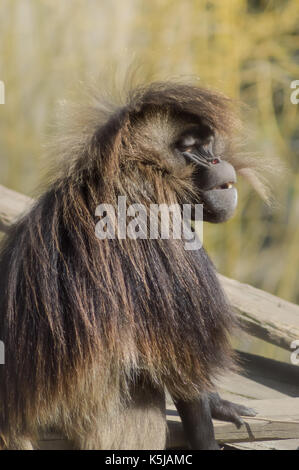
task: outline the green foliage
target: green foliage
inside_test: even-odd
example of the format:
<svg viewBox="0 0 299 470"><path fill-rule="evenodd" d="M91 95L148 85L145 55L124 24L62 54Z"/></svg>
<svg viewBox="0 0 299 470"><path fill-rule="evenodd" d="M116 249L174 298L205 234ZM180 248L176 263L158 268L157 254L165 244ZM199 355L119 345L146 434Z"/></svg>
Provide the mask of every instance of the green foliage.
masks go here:
<svg viewBox="0 0 299 470"><path fill-rule="evenodd" d="M1 183L25 193L32 194L40 179L41 170L48 165L43 158L44 146L56 117L57 102L67 96L70 89L77 88L78 82L89 82L101 74L110 82L114 80L114 70L120 76L130 63L139 66L144 81L173 77L196 77L201 83L218 89L250 106L245 112L245 124L249 124L255 145L261 155L278 155L290 170L287 181L274 189L280 206L270 212L245 182L240 187L240 208L235 218L221 227L209 226L205 227L205 241L220 271L228 275L253 284L293 301L298 301L299 229L299 162L298 107L290 102L290 82L299 78L299 12L297 0L272 1L268 0L124 0L0 0L0 78L6 84L6 104L0 106Z"/></svg>

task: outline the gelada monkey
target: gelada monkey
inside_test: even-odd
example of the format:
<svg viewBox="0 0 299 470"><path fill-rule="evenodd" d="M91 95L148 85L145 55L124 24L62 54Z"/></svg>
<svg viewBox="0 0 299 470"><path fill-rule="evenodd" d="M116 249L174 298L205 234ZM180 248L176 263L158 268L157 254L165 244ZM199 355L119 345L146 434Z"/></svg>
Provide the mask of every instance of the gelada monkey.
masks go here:
<svg viewBox="0 0 299 470"><path fill-rule="evenodd" d="M165 82L138 88L131 92L125 105L115 108L99 103L80 109L72 131L63 135L60 147L63 163L48 187L28 213L12 227L1 246L0 265L0 337L5 345L5 364L0 367L0 432L2 449L30 449L36 441L40 429L53 428L62 432L80 449L164 449L166 436L165 389L171 394L182 420L190 446L194 449L217 449L211 417L231 420L237 424L242 422L240 416L254 413L244 407L222 400L213 389L213 381L218 373L230 368L233 361L229 339L235 320L218 280L214 267L204 249L186 250L182 239L158 239L119 237L98 239L95 235L96 209L99 204L108 204L116 210L119 196L125 196L127 205L139 203L148 209L151 204L203 205L203 219L208 222L224 222L233 215L237 202L236 173L244 173L260 193L264 191L261 162L235 152L232 135L238 123L229 99L220 94L188 84Z"/></svg>

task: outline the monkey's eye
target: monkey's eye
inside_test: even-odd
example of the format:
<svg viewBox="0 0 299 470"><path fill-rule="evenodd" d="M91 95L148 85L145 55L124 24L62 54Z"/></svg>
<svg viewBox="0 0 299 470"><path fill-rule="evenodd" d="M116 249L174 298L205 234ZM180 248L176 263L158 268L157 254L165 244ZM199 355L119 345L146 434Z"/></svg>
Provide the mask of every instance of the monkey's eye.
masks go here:
<svg viewBox="0 0 299 470"><path fill-rule="evenodd" d="M192 146L187 147L183 148L183 151L186 152L193 152L191 151L195 148Z"/></svg>
<svg viewBox="0 0 299 470"><path fill-rule="evenodd" d="M190 135L185 136L182 140L182 145L185 146L189 147L190 146L194 146L196 144L197 140L194 136Z"/></svg>
<svg viewBox="0 0 299 470"><path fill-rule="evenodd" d="M185 152L192 152L192 151L194 147L197 143L197 139L194 136L190 135L186 135L177 142L177 147L180 151Z"/></svg>

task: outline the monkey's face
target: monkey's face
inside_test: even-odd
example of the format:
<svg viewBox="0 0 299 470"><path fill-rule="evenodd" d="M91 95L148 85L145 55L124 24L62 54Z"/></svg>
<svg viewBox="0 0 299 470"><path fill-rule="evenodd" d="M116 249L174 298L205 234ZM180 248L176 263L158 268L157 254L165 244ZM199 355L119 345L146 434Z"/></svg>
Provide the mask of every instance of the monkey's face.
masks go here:
<svg viewBox="0 0 299 470"><path fill-rule="evenodd" d="M207 117L184 112L179 110L175 112L171 110L156 107L135 118L131 146L135 144L134 159L138 158L142 163L151 164L165 171L165 175L174 174L173 186L176 190L181 204L203 204L203 219L208 222L219 223L227 221L234 214L237 204L237 191L234 186L237 180L235 168L230 163L232 151L229 134L226 130L226 123L216 126L207 111ZM180 192L180 179L183 183L182 187L192 187L192 191ZM193 209L193 219L196 219L196 211ZM170 182L167 175L167 181L165 187Z"/></svg>
<svg viewBox="0 0 299 470"><path fill-rule="evenodd" d="M205 221L216 223L223 222L232 217L237 205L237 191L234 186L236 182L236 173L234 167L226 161L222 160L216 149L216 139L209 127L203 125L201 126L193 126L183 132L175 144L175 150L176 154L184 158L187 165L191 163L194 167L193 179L196 191L198 195L198 203L203 203L203 217Z"/></svg>

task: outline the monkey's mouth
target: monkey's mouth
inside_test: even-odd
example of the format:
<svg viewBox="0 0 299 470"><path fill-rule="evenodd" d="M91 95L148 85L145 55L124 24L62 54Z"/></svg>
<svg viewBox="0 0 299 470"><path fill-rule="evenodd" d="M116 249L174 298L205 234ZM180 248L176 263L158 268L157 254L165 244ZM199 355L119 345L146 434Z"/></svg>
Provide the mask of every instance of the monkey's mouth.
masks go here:
<svg viewBox="0 0 299 470"><path fill-rule="evenodd" d="M235 183L233 182L227 182L229 183L225 183L218 186L216 186L211 189L212 191L215 190L222 190L229 189L233 188L233 187Z"/></svg>
<svg viewBox="0 0 299 470"><path fill-rule="evenodd" d="M234 185L237 181L235 169L229 162L223 160L219 157L215 158L203 153L202 147L200 152L182 152L187 161L191 160L195 167L193 175L193 180L198 192L199 199L203 206L203 220L216 223L223 222L232 217L237 205L237 191Z"/></svg>
<svg viewBox="0 0 299 470"><path fill-rule="evenodd" d="M224 183L209 190L203 191L201 194L201 198L203 206L203 220L206 221L215 223L224 222L231 218L235 211L237 204L237 190L232 182L227 182L229 183Z"/></svg>
<svg viewBox="0 0 299 470"><path fill-rule="evenodd" d="M194 174L194 181L199 191L200 200L203 205L203 220L215 223L223 222L231 218L235 211L237 204L237 191L234 186L237 181L236 173L233 167L228 162L217 159L217 163L199 167Z"/></svg>

